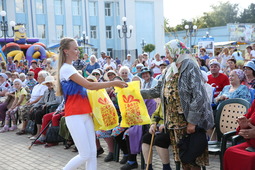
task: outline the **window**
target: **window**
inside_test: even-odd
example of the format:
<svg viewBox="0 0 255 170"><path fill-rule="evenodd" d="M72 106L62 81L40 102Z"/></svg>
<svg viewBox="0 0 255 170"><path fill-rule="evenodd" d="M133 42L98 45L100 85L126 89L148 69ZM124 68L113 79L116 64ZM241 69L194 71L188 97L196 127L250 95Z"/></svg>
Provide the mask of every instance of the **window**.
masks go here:
<svg viewBox="0 0 255 170"><path fill-rule="evenodd" d="M74 39L80 39L81 33L81 29L80 25L77 25L73 26L73 35Z"/></svg>
<svg viewBox="0 0 255 170"><path fill-rule="evenodd" d="M116 2L116 16L119 16L120 15L120 11L119 2Z"/></svg>
<svg viewBox="0 0 255 170"><path fill-rule="evenodd" d="M107 2L105 4L105 16L111 16L111 3Z"/></svg>
<svg viewBox="0 0 255 170"><path fill-rule="evenodd" d="M3 0L0 0L0 11L3 11Z"/></svg>
<svg viewBox="0 0 255 170"><path fill-rule="evenodd" d="M106 26L106 37L107 39L111 39L112 37L112 27L110 26Z"/></svg>
<svg viewBox="0 0 255 170"><path fill-rule="evenodd" d="M113 49L111 48L107 48L107 56L111 56L112 58L112 55Z"/></svg>
<svg viewBox="0 0 255 170"><path fill-rule="evenodd" d="M96 26L90 26L90 35L91 39L96 39L97 37L97 30Z"/></svg>
<svg viewBox="0 0 255 170"><path fill-rule="evenodd" d="M44 12L44 0L36 0L36 13L39 14L43 14Z"/></svg>
<svg viewBox="0 0 255 170"><path fill-rule="evenodd" d="M80 13L81 8L79 7L81 7L80 0L72 0L72 11L73 15L79 16L81 12Z"/></svg>
<svg viewBox="0 0 255 170"><path fill-rule="evenodd" d="M96 3L98 2L89 2L89 16L97 16L97 10L96 6L97 4Z"/></svg>
<svg viewBox="0 0 255 170"><path fill-rule="evenodd" d="M63 30L63 25L56 25L56 31L57 39L59 39L63 38L64 33Z"/></svg>
<svg viewBox="0 0 255 170"><path fill-rule="evenodd" d="M19 13L24 13L25 12L24 9L24 0L15 0L16 8L16 12Z"/></svg>
<svg viewBox="0 0 255 170"><path fill-rule="evenodd" d="M63 1L61 0L56 0L54 1L54 5L55 9L54 7L55 11L55 14L58 15L63 15Z"/></svg>
<svg viewBox="0 0 255 170"><path fill-rule="evenodd" d="M37 25L37 31L38 33L37 34L38 38L42 38L42 39L46 38L45 33L45 25Z"/></svg>

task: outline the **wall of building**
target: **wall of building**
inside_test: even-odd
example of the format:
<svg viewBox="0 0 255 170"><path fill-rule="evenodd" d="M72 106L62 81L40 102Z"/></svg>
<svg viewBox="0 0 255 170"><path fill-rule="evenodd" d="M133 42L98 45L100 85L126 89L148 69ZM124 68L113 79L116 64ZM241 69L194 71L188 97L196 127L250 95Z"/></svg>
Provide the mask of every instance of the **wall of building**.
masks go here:
<svg viewBox="0 0 255 170"><path fill-rule="evenodd" d="M44 5L38 5L38 0L0 0L0 4L3 4L2 7L7 13L7 20L9 21L13 20L17 23L21 23L25 24L27 34L29 38L40 38L40 42L44 42L48 47L57 44L61 39L60 35L81 39L83 30L89 38L88 43L93 45L94 50L90 49L89 53L97 52L98 54L102 51L111 52L111 50L124 50L124 39L120 39L118 36L117 25L122 24L121 18L124 16L128 17L127 25L133 25L134 28L131 37L127 41L128 50L133 50L137 49L137 54L142 53L141 42L143 38L148 43L155 44L156 48L154 52L164 53L163 48L164 43L163 16L163 0L80 0L77 8L74 7L74 3L78 1L54 0L40 0ZM106 17L105 9L106 2L111 4L111 15ZM96 26L96 38L91 38L91 26ZM106 38L106 26L111 26L111 38ZM91 7L91 3L95 3L95 15L90 15L94 12ZM39 30L45 27L45 35L42 37ZM18 6L21 4L24 9L22 13L16 9L22 9ZM62 2L62 13L61 8L57 5ZM63 25L63 35L60 31ZM117 56L120 57L125 58L121 52L121 56ZM79 34L74 34L74 32L79 32Z"/></svg>

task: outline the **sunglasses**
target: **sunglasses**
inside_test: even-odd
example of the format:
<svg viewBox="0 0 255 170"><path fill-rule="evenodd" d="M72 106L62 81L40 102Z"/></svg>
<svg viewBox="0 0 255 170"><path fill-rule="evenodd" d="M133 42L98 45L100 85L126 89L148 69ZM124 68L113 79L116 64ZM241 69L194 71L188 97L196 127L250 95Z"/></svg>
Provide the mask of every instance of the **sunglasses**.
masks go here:
<svg viewBox="0 0 255 170"><path fill-rule="evenodd" d="M203 52L205 51L201 51L199 52Z"/></svg>
<svg viewBox="0 0 255 170"><path fill-rule="evenodd" d="M27 76L34 76L31 74L27 74Z"/></svg>
<svg viewBox="0 0 255 170"><path fill-rule="evenodd" d="M129 74L127 72L123 72L120 74Z"/></svg>
<svg viewBox="0 0 255 170"><path fill-rule="evenodd" d="M91 75L95 76L99 76L101 74L95 73Z"/></svg>
<svg viewBox="0 0 255 170"><path fill-rule="evenodd" d="M111 73L113 74L107 74L108 76L112 76L116 74Z"/></svg>

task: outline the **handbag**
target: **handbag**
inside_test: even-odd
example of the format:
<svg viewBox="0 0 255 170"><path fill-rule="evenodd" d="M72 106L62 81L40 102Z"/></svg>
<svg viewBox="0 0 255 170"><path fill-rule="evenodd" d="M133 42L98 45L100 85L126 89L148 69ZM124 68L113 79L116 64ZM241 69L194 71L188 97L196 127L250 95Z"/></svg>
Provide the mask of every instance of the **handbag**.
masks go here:
<svg viewBox="0 0 255 170"><path fill-rule="evenodd" d="M196 125L195 132L191 134L185 134L182 138L177 145L179 148L179 156L182 163L191 164L191 163L195 163L196 158L202 155L207 147L208 147L208 141L207 143L206 133L204 129Z"/></svg>
<svg viewBox="0 0 255 170"><path fill-rule="evenodd" d="M59 135L59 126L51 126L50 128L49 126L47 133L46 132L46 137L45 142L48 143L53 143L64 142L65 139Z"/></svg>
<svg viewBox="0 0 255 170"><path fill-rule="evenodd" d="M35 121L32 120L28 120L28 122L25 129L26 133L28 133L34 135L35 135L37 131L37 127Z"/></svg>

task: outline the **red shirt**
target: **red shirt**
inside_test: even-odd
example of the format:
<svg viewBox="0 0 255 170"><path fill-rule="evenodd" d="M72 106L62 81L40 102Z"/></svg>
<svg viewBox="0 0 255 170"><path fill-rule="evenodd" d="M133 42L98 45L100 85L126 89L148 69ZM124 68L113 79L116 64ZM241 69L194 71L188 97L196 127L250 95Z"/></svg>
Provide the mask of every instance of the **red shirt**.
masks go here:
<svg viewBox="0 0 255 170"><path fill-rule="evenodd" d="M208 84L213 85L211 86L216 88L216 90L214 94L214 98L218 96L218 95L222 90L224 87L225 86L230 84L229 79L225 74L221 73L220 72L218 77L213 77L211 73L211 75L208 75Z"/></svg>
<svg viewBox="0 0 255 170"><path fill-rule="evenodd" d="M38 67L35 69L31 69L28 71L33 71L35 75L34 76L34 77L37 81L38 75L38 74L42 69Z"/></svg>

